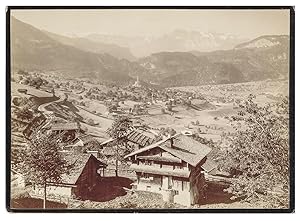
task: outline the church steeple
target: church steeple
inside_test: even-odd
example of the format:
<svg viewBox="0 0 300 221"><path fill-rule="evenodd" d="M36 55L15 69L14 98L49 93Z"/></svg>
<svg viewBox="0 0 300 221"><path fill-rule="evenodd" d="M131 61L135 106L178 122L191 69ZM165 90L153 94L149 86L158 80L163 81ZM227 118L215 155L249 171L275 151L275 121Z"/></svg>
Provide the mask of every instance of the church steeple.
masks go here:
<svg viewBox="0 0 300 221"><path fill-rule="evenodd" d="M133 87L141 87L139 79L139 76L137 75L135 83L134 82Z"/></svg>

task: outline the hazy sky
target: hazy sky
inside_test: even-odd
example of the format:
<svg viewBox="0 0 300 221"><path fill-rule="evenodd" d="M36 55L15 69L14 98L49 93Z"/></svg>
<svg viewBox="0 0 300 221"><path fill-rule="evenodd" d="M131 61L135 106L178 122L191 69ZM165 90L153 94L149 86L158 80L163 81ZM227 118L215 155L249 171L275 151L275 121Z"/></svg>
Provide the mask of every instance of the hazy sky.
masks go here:
<svg viewBox="0 0 300 221"><path fill-rule="evenodd" d="M176 29L195 30L195 31L225 33L232 34L247 38L254 38L261 35L272 34L289 34L289 10L194 10L180 10L176 9L172 10L149 10L151 9L144 10L140 9L134 10L127 9L119 10L98 9L100 10L12 10L12 15L22 21L41 29L56 33L70 35L74 34L80 36L92 33L110 34L131 36L144 35L149 36L165 34Z"/></svg>

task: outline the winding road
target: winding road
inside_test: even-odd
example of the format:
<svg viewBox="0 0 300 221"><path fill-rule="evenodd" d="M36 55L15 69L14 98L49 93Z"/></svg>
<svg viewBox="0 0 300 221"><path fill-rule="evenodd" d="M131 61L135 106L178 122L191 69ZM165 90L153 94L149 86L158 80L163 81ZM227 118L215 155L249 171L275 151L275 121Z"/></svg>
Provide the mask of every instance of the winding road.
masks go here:
<svg viewBox="0 0 300 221"><path fill-rule="evenodd" d="M42 112L43 114L47 119L47 123L44 124L41 129L43 129L47 127L51 122L54 116L54 113L52 111L46 110L46 106L50 105L50 104L63 101L63 98L61 97L58 98L60 99L52 101L42 104L38 107L38 111Z"/></svg>

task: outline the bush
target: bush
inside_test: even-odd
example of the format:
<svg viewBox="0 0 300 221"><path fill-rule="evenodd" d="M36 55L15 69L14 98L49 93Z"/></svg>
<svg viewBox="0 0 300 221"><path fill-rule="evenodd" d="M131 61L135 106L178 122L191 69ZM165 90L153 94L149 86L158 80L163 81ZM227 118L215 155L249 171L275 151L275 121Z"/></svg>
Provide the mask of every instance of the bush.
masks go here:
<svg viewBox="0 0 300 221"><path fill-rule="evenodd" d="M119 203L120 208L137 208L138 206L138 204L136 203L131 202L127 201L125 202L123 202Z"/></svg>

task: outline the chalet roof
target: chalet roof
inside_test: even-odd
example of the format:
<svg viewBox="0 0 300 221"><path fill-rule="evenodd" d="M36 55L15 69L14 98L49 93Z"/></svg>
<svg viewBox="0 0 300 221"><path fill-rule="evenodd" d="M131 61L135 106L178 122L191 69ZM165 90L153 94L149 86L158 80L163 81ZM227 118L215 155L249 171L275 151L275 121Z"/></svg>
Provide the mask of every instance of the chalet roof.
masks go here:
<svg viewBox="0 0 300 221"><path fill-rule="evenodd" d="M144 147L144 146L149 145L153 143L154 143L154 139L144 134L142 134L144 133L136 130L134 130L130 132L126 137L128 140L134 143L136 143Z"/></svg>
<svg viewBox="0 0 300 221"><path fill-rule="evenodd" d="M192 165L192 166L196 166L201 160L207 156L207 155L211 150L211 148L197 141L192 138L182 134L179 134L179 135L172 138L173 140L173 145L171 145L171 142L164 142L160 147L164 150L170 153L188 163Z"/></svg>
<svg viewBox="0 0 300 221"><path fill-rule="evenodd" d="M206 159L206 160L202 166L201 167L203 170L209 173L210 172L214 169L217 168L217 164L212 160L210 159Z"/></svg>
<svg viewBox="0 0 300 221"><path fill-rule="evenodd" d="M141 165L133 164L128 168L131 170L133 170L137 172L141 172L153 174L164 175L180 177L189 178L190 174L190 171L188 170L179 169L167 168L157 168L153 166L145 165Z"/></svg>
<svg viewBox="0 0 300 221"><path fill-rule="evenodd" d="M77 130L79 129L79 125L75 122L73 123L58 123L54 124L51 126L51 130Z"/></svg>
<svg viewBox="0 0 300 221"><path fill-rule="evenodd" d="M151 137L147 135L142 131L135 130L131 130L126 136L127 139L132 142L140 145L143 146L143 147L151 144L154 143L154 139ZM116 138L109 138L109 139L101 143L102 146L113 142L117 140Z"/></svg>
<svg viewBox="0 0 300 221"><path fill-rule="evenodd" d="M136 155L140 153L142 153L148 150L150 150L156 147L157 147L168 140L170 138L165 138L161 140L148 146L141 148L125 156L124 158L128 158L128 157Z"/></svg>
<svg viewBox="0 0 300 221"><path fill-rule="evenodd" d="M68 163L73 165L72 170L71 168L70 173L66 174L63 174L62 179L62 183L71 184L75 184L82 172L85 166L89 160L93 160L97 161L99 168L108 166L104 163L99 160L92 154L83 154L77 155L70 153L62 153L64 158Z"/></svg>
<svg viewBox="0 0 300 221"><path fill-rule="evenodd" d="M177 135L167 138L140 149L131 153L126 156L125 157L125 158L142 153L153 148L158 147L171 154L188 163L193 166L196 166L211 150L211 148L185 135L181 134L177 134ZM172 140L173 144L170 144Z"/></svg>

